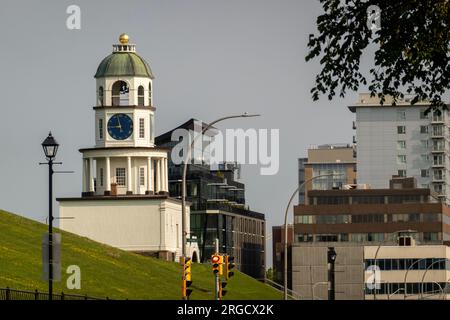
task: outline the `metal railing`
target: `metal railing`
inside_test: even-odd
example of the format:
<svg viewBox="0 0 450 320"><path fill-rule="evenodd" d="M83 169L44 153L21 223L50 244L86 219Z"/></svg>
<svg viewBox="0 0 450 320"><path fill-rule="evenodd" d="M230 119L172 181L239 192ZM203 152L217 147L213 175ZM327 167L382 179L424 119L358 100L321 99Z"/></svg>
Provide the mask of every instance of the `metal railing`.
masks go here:
<svg viewBox="0 0 450 320"><path fill-rule="evenodd" d="M267 278L263 278L265 279L260 279L258 280L262 281L268 285L269 285L278 291L283 292L284 292L284 286L278 283ZM292 300L304 300L306 299L296 292L290 289L288 289L288 297Z"/></svg>
<svg viewBox="0 0 450 320"><path fill-rule="evenodd" d="M35 291L28 291L11 289L8 287L4 288L0 288L0 301L3 300L49 300L49 294L46 292L40 292L36 289ZM62 292L59 294L53 294L53 300L109 300L109 297L103 298L93 297L85 295L67 294Z"/></svg>
<svg viewBox="0 0 450 320"><path fill-rule="evenodd" d="M205 203L196 203L191 206L191 212L195 211L212 210L217 210L235 213L240 215L247 216L259 219L264 219L264 214L257 212L252 211L242 207L238 205L232 205L222 202L207 202Z"/></svg>

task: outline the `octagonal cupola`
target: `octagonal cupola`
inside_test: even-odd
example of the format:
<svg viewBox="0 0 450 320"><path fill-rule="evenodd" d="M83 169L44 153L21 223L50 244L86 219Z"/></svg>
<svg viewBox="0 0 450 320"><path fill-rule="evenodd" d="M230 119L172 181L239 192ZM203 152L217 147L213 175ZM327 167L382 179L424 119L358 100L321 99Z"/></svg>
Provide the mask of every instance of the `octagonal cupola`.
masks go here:
<svg viewBox="0 0 450 320"><path fill-rule="evenodd" d="M129 36L123 33L119 38L119 43L113 45L113 52L102 60L98 67L95 75L97 91L97 106L153 106L153 98L152 94L154 77L151 69L148 63L140 56L136 52L136 44L129 44Z"/></svg>
<svg viewBox="0 0 450 320"><path fill-rule="evenodd" d="M95 75L96 83L97 102L94 107L96 116L95 124L96 134L96 147L100 148L123 147L153 147L155 127L153 97L153 75L149 65L143 58L136 53L136 45L130 44L128 35L122 34L119 38L119 43L113 45L113 52L102 60L98 67Z"/></svg>

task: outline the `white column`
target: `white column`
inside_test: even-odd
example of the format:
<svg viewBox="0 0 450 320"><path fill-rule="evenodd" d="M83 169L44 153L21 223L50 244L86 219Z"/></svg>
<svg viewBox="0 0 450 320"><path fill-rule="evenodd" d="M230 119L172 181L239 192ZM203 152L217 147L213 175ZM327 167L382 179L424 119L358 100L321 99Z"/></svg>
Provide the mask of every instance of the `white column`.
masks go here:
<svg viewBox="0 0 450 320"><path fill-rule="evenodd" d="M149 157L147 159L147 191L153 191L153 176L152 163L152 159L153 158Z"/></svg>
<svg viewBox="0 0 450 320"><path fill-rule="evenodd" d="M82 161L82 191L84 194L87 190L87 162L85 158L83 158Z"/></svg>
<svg viewBox="0 0 450 320"><path fill-rule="evenodd" d="M92 158L89 158L89 192L95 192L94 185L94 175L95 177L94 170L94 158L90 157Z"/></svg>
<svg viewBox="0 0 450 320"><path fill-rule="evenodd" d="M127 159L127 170L126 174L127 184L127 194L131 194L132 192L132 184L131 177L132 179L131 164L131 157L128 156Z"/></svg>
<svg viewBox="0 0 450 320"><path fill-rule="evenodd" d="M161 158L161 191L166 191L166 179L163 178L166 176L166 173L164 165L164 158Z"/></svg>
<svg viewBox="0 0 450 320"><path fill-rule="evenodd" d="M105 160L106 165L104 166L106 167L105 170L104 174L106 178L106 190L109 194L111 191L111 183L110 179L111 175L110 168L110 157L106 157Z"/></svg>
<svg viewBox="0 0 450 320"><path fill-rule="evenodd" d="M161 189L161 172L160 159L157 159L156 162L156 185L155 192L158 193Z"/></svg>
<svg viewBox="0 0 450 320"><path fill-rule="evenodd" d="M168 159L166 158L164 158L164 172L165 190L167 192L169 191L168 176Z"/></svg>
<svg viewBox="0 0 450 320"><path fill-rule="evenodd" d="M164 165L163 160L164 159L160 158L160 187L160 191L164 191L165 186L164 181Z"/></svg>

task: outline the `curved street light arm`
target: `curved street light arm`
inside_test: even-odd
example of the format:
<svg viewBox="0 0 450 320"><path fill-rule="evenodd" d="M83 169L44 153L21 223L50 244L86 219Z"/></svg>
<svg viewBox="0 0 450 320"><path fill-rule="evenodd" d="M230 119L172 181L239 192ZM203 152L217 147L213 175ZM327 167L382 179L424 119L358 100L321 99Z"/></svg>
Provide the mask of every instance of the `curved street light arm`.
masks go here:
<svg viewBox="0 0 450 320"><path fill-rule="evenodd" d="M302 188L309 182L313 180L321 177L338 176L343 176L341 174L328 173L330 174L321 174L306 180L301 184L296 189L291 196L285 211L284 224L284 299L287 300L288 298L288 283L287 279L288 271L288 255L287 251L288 247L287 240L288 242L288 226L287 221L289 209L291 205L292 201L301 188Z"/></svg>
<svg viewBox="0 0 450 320"><path fill-rule="evenodd" d="M440 259L433 262L427 267L422 277L421 281L420 298L421 299L423 299L423 282L428 271L434 264L439 263L443 261L447 261L447 259L445 258L441 259ZM440 287L441 292L443 292L442 288L440 284L437 285Z"/></svg>
<svg viewBox="0 0 450 320"><path fill-rule="evenodd" d="M422 258L420 259L419 259L412 263L408 268L405 274L404 279L404 289L405 287L404 294L404 299L406 299L407 295L406 284L407 276L409 272L413 266L421 261L426 259L427 258Z"/></svg>
<svg viewBox="0 0 450 320"><path fill-rule="evenodd" d="M186 221L186 184L187 166L190 161L191 155L191 151L197 139L201 136L216 123L229 119L236 118L241 118L254 117L261 116L258 114L252 114L244 113L239 115L234 115L222 117L208 124L202 131L200 135L195 135L191 143L187 149L186 155L183 163L182 182L182 194L181 198L182 202L182 256L186 258L186 244L187 240Z"/></svg>
<svg viewBox="0 0 450 320"><path fill-rule="evenodd" d="M374 259L375 265L376 266L378 266L377 261L377 257L380 249L383 244L384 243L380 243L376 251ZM388 233L390 235L395 233L406 232L417 232L417 230L399 230L395 231ZM373 295L375 301L376 299L376 287L373 292ZM374 279L374 283L375 285L376 278L375 276ZM405 294L405 299L406 297L406 293ZM406 277L405 280L406 282ZM404 291L406 292L406 290Z"/></svg>

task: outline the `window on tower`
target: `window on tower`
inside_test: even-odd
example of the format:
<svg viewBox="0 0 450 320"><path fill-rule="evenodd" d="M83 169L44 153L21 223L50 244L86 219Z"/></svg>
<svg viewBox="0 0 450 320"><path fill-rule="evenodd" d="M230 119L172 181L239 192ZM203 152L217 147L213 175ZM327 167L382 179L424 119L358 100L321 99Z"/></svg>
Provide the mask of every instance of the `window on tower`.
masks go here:
<svg viewBox="0 0 450 320"><path fill-rule="evenodd" d="M143 86L139 86L138 89L138 106L144 106L144 88Z"/></svg>
<svg viewBox="0 0 450 320"><path fill-rule="evenodd" d="M140 118L139 121L139 138L145 138L145 131L144 120L145 120L144 118Z"/></svg>
<svg viewBox="0 0 450 320"><path fill-rule="evenodd" d="M140 167L139 170L139 176L140 186L144 186L145 184L145 169L144 167Z"/></svg>
<svg viewBox="0 0 450 320"><path fill-rule="evenodd" d="M104 172L103 168L100 168L100 186L103 186L104 184Z"/></svg>
<svg viewBox="0 0 450 320"><path fill-rule="evenodd" d="M129 88L128 84L124 81L118 81L113 84L112 91L112 105L115 106L125 106L129 105Z"/></svg>
<svg viewBox="0 0 450 320"><path fill-rule="evenodd" d="M99 139L102 140L103 138L103 119L99 119L98 129L99 131Z"/></svg>
<svg viewBox="0 0 450 320"><path fill-rule="evenodd" d="M104 91L102 86L100 86L98 90L98 103L101 107L102 106L104 105Z"/></svg>
<svg viewBox="0 0 450 320"><path fill-rule="evenodd" d="M116 168L116 182L118 186L126 186L126 173L125 168Z"/></svg>

